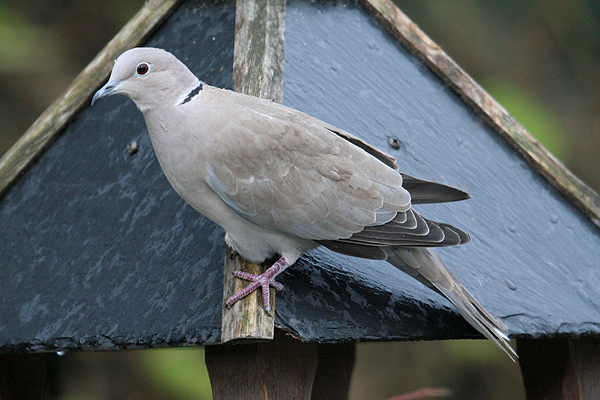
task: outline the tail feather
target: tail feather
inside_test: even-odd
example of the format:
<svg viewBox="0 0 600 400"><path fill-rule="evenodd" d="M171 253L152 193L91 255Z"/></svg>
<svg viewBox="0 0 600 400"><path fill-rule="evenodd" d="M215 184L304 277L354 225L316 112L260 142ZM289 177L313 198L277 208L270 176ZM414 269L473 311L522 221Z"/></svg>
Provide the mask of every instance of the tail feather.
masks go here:
<svg viewBox="0 0 600 400"><path fill-rule="evenodd" d="M476 329L500 348L514 361L518 356L508 342L507 329L503 322L493 316L487 311L483 307L451 273L439 257L432 251L426 248L388 247L384 249L388 256L387 261L404 272L410 275L427 286L437 291L453 303L461 315Z"/></svg>

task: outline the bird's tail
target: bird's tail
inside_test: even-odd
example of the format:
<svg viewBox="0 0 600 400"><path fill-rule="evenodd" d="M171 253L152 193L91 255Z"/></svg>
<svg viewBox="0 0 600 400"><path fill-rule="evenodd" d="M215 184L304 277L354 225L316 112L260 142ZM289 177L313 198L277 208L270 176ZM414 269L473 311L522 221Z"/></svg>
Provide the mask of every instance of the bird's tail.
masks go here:
<svg viewBox="0 0 600 400"><path fill-rule="evenodd" d="M514 362L518 355L508 343L507 329L503 322L493 316L481 306L478 302L452 274L438 256L431 250L427 248L415 247L410 248L404 247L389 247L385 248L388 257L388 262L441 294L453 303L459 312L473 327L503 350Z"/></svg>

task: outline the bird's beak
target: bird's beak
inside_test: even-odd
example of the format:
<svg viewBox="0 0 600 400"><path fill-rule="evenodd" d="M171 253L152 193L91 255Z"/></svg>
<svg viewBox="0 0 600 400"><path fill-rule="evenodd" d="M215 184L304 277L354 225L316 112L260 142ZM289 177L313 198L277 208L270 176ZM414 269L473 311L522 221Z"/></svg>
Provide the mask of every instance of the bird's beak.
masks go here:
<svg viewBox="0 0 600 400"><path fill-rule="evenodd" d="M111 96L109 95L115 94L115 90L117 86L122 82L118 81L109 81L100 89L95 93L92 99L91 103L92 107L96 101L101 98L104 97Z"/></svg>

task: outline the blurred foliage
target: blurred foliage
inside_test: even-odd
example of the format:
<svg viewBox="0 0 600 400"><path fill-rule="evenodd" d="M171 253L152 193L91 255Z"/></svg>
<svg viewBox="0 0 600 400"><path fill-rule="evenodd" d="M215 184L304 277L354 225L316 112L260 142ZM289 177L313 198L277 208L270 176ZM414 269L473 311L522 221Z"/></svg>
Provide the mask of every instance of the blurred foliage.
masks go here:
<svg viewBox="0 0 600 400"><path fill-rule="evenodd" d="M207 372L204 362L204 349L200 347L182 348L93 352L73 352L60 357L51 357L53 368L57 374L58 387L50 398L57 400L190 400L211 400L212 396Z"/></svg>
<svg viewBox="0 0 600 400"><path fill-rule="evenodd" d="M427 387L445 388L453 392L452 399L471 400L485 399L490 400L516 400L525 398L524 390L518 365L510 360L490 342L485 340L450 340L452 341L379 343L360 343L357 348L357 359L351 389L350 400L381 400Z"/></svg>
<svg viewBox="0 0 600 400"><path fill-rule="evenodd" d="M513 116L546 148L564 162L568 164L571 159L571 151L569 141L561 122L549 109L545 103L526 91L518 87L511 82L491 81L486 81L481 83L493 97L506 108L509 113Z"/></svg>
<svg viewBox="0 0 600 400"><path fill-rule="evenodd" d="M139 360L148 376L155 384L162 386L164 390L170 394L170 398L178 400L208 400L212 399L212 394L210 388L210 382L204 362L204 348L187 349L183 348L171 348L140 352Z"/></svg>
<svg viewBox="0 0 600 400"><path fill-rule="evenodd" d="M43 26L32 26L12 10L0 4L0 47L0 73L4 74L15 73L45 73L49 70L55 70L61 68L59 57L60 53L59 41L52 31ZM31 62L37 59L45 60L42 62Z"/></svg>
<svg viewBox="0 0 600 400"><path fill-rule="evenodd" d="M368 343L358 343L357 348L357 357L350 390L349 400L381 400L427 387L448 388L454 394L451 398L465 400L485 399L490 400L513 400L524 399L524 391L518 366L488 340L454 340L452 341ZM77 352L54 358L53 364L59 375L60 393L52 398L56 400L193 400L212 400L207 370L204 364L204 349L196 347L182 348L100 352Z"/></svg>

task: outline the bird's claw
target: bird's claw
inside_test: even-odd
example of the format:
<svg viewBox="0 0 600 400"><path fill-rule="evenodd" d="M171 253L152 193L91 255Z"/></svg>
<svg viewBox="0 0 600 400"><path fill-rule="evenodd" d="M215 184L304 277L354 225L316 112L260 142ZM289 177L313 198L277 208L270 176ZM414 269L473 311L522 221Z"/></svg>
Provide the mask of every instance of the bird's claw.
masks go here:
<svg viewBox="0 0 600 400"><path fill-rule="evenodd" d="M238 301L245 297L260 287L262 292L263 306L265 310L269 315L271 314L270 299L270 292L269 288L272 287L281 292L285 287L279 282L275 281L275 277L287 267L287 264L282 257L263 273L259 275L242 271L234 271L233 274L238 278L252 282L250 284L230 297L226 302L226 306L230 307Z"/></svg>

